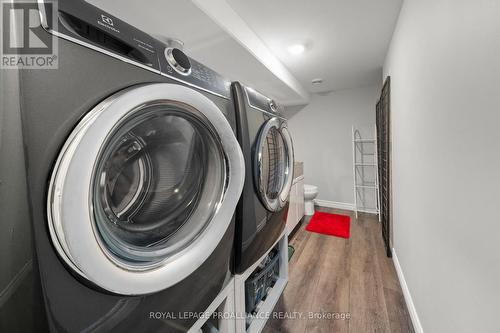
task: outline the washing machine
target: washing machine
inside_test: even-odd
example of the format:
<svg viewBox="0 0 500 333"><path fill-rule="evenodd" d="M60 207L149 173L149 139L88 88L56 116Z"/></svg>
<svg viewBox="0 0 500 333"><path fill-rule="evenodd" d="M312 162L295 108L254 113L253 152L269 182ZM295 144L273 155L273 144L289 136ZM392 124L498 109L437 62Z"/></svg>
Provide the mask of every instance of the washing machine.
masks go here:
<svg viewBox="0 0 500 333"><path fill-rule="evenodd" d="M235 256L235 273L241 273L258 261L277 241L285 228L289 202L289 195L293 179L293 169L294 159L292 138L288 129L282 106L259 92L238 82L233 82L232 87L236 107L237 135L245 160L246 173L244 189L236 213Z"/></svg>
<svg viewBox="0 0 500 333"><path fill-rule="evenodd" d="M8 198L1 210L2 237L2 294L0 332L186 332L230 280L235 222L234 212L244 184L244 159L235 134L236 122L229 81L185 54L182 50L168 46L113 16L83 1L60 1L56 7L42 1L37 4L43 29L35 32L46 39L54 37L58 50L58 68L10 70L2 79L9 101L3 103L1 141L2 198Z"/></svg>

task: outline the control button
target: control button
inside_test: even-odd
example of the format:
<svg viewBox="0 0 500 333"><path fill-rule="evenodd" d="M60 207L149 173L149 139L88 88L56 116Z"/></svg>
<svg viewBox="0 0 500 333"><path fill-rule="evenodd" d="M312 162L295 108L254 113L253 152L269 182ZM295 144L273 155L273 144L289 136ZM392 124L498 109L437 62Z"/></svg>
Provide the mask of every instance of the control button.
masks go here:
<svg viewBox="0 0 500 333"><path fill-rule="evenodd" d="M166 48L165 51L165 56L168 63L179 73L183 75L189 75L191 71L191 65L190 61L188 57L184 52L177 48Z"/></svg>
<svg viewBox="0 0 500 333"><path fill-rule="evenodd" d="M271 100L269 102L269 106L272 112L277 112L277 103L276 105L275 101Z"/></svg>

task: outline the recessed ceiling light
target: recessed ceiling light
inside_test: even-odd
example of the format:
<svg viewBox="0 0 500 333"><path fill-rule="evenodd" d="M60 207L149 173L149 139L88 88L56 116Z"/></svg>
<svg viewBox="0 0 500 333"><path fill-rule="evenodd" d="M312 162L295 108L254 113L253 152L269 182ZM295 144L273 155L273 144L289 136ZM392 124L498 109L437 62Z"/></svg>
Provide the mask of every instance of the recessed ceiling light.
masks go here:
<svg viewBox="0 0 500 333"><path fill-rule="evenodd" d="M304 44L297 44L299 43L291 45L288 47L288 51L292 54L295 55L302 54L305 50L306 49Z"/></svg>
<svg viewBox="0 0 500 333"><path fill-rule="evenodd" d="M320 78L316 78L314 79L310 82L314 85L318 85L322 83L323 81L324 80Z"/></svg>

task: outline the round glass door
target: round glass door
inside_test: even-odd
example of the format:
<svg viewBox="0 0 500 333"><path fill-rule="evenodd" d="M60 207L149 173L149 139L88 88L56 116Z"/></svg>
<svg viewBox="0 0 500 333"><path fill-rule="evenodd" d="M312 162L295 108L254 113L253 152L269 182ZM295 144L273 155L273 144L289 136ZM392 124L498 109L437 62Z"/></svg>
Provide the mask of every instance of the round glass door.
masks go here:
<svg viewBox="0 0 500 333"><path fill-rule="evenodd" d="M282 208L286 204L292 183L293 165L293 149L290 135L283 121L276 117L269 120L262 126L256 147L256 153L254 171L254 179L262 202L267 209L271 211L276 211Z"/></svg>
<svg viewBox="0 0 500 333"><path fill-rule="evenodd" d="M203 95L186 87L170 84L152 84L127 89L108 98L88 113L71 133L58 158L51 179L47 202L49 229L53 243L58 253L75 272L98 286L115 293L131 295L150 293L169 287L188 276L204 262L220 242L230 224L243 186L244 176L244 161L239 145L228 122L216 105Z"/></svg>
<svg viewBox="0 0 500 333"><path fill-rule="evenodd" d="M93 196L94 218L102 244L116 262L130 269L142 269L144 265L150 267L183 248L197 237L212 217L223 193L225 182L225 158L219 140L202 115L186 106L164 102L145 106L126 119L122 120L122 124L110 135L98 160L93 183ZM198 206L205 210L202 215L197 211Z"/></svg>

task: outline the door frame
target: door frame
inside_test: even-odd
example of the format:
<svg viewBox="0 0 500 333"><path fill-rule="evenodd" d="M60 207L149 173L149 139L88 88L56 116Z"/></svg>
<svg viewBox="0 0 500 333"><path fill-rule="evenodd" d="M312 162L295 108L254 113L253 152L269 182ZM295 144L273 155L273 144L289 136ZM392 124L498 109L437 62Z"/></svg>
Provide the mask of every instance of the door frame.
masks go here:
<svg viewBox="0 0 500 333"><path fill-rule="evenodd" d="M377 145L378 155L378 170L379 180L380 214L382 226L382 235L385 245L387 257L392 257L393 231L393 209L392 180L392 137L391 106L391 76L386 76L376 108ZM383 143L386 147L387 169L385 173L386 181L387 184L384 184L384 179L382 176L382 163L381 163L383 156L379 148ZM386 197L387 199L387 211L384 213L384 197L382 192L384 189L384 185L387 189ZM382 140L382 134L380 134L381 121L385 121L385 133L384 140ZM384 111L387 112L385 119L381 119L381 115ZM381 103L387 103L386 107Z"/></svg>

